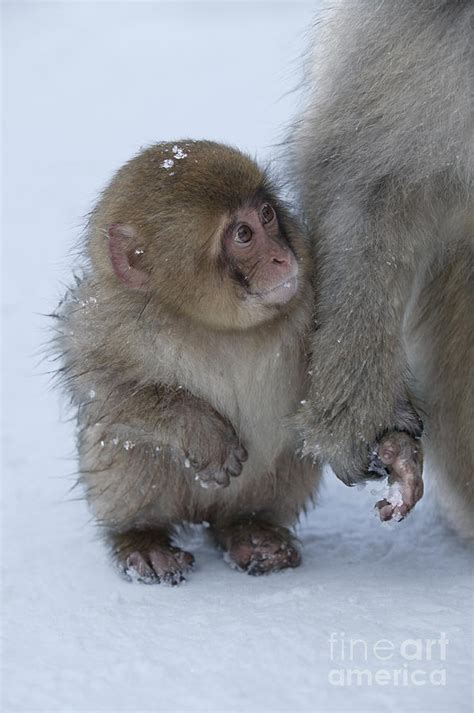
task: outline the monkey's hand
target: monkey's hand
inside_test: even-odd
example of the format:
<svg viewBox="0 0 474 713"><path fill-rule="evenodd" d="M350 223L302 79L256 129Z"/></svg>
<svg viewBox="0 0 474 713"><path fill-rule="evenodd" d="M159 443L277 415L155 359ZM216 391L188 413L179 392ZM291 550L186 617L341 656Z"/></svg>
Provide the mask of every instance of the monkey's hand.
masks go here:
<svg viewBox="0 0 474 713"><path fill-rule="evenodd" d="M344 408L334 417L326 418L328 413L313 407L309 400L295 417L296 426L303 435L302 454L311 456L315 460L329 464L338 478L348 486L371 479L386 477L387 471L373 456L381 444L386 442L386 436L381 437L372 423L363 421L357 412ZM423 429L423 423L409 401L405 400L402 407L394 409L394 416L390 419L391 425L380 429L381 433L403 436L420 449L420 440ZM379 419L377 423L384 423Z"/></svg>
<svg viewBox="0 0 474 713"><path fill-rule="evenodd" d="M393 346L393 359L380 359L382 348L367 351L365 342L353 347L354 357L334 341L334 335L322 329L315 333L315 343L321 351L321 355L313 354L308 395L295 419L295 424L303 439L303 454L330 465L337 477L348 485L379 477L379 473L370 467L370 455L374 446L384 435L395 431L404 432L415 439L422 437L423 423L410 402L409 390L405 381L407 370L402 351L397 352ZM352 343L350 338L341 337L341 345ZM343 333L341 329L335 327L335 334ZM323 355L335 355L332 359Z"/></svg>
<svg viewBox="0 0 474 713"><path fill-rule="evenodd" d="M245 447L241 444L233 427L228 421L216 413L205 413L201 421L197 424L184 449L186 456L186 463L192 470L195 480L203 487L215 486L225 487L229 486L231 478L239 475L248 456Z"/></svg>
<svg viewBox="0 0 474 713"><path fill-rule="evenodd" d="M397 432L392 432L383 437L373 452L369 468L378 473L388 473L388 492L384 498L376 503L376 508L382 521L395 520L402 520L422 497L424 488L422 477L423 455L420 441L415 440L405 433Z"/></svg>

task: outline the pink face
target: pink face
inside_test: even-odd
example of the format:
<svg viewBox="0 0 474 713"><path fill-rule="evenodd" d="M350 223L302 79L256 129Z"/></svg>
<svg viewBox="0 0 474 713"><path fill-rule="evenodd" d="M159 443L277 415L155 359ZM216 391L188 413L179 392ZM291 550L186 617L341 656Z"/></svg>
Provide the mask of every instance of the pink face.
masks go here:
<svg viewBox="0 0 474 713"><path fill-rule="evenodd" d="M225 232L224 241L224 250L234 277L245 287L248 297L264 304L274 305L287 303L296 293L298 285L298 265L295 255L282 234L274 208L269 202L263 202L258 207L242 208L234 214L232 223Z"/></svg>

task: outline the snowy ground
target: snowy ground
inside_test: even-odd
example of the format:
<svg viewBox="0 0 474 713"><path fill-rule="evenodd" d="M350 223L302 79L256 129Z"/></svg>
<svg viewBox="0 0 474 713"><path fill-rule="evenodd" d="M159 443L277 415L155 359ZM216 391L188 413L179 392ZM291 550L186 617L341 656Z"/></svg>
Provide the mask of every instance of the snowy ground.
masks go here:
<svg viewBox="0 0 474 713"><path fill-rule="evenodd" d="M37 3L4 5L4 205L3 401L4 407L3 550L3 711L243 711L322 711L443 711L455 713L472 710L472 559L468 550L440 523L434 503L427 496L410 519L394 526L382 526L370 513L375 495L346 488L329 475L317 509L300 527L305 562L299 570L257 579L232 571L198 531L192 544L198 565L187 584L177 589L131 585L120 580L109 566L84 505L68 493L74 469L72 424L60 420L56 394L48 392L47 366L36 366L38 347L45 338L46 320L39 313L51 311L69 273L67 252L79 234L83 216L110 173L141 146L154 140L206 136L235 143L266 160L295 109L296 96L286 94L298 81L299 55L315 3ZM366 670L361 679L348 679L350 669ZM438 639L429 658L426 640Z"/></svg>

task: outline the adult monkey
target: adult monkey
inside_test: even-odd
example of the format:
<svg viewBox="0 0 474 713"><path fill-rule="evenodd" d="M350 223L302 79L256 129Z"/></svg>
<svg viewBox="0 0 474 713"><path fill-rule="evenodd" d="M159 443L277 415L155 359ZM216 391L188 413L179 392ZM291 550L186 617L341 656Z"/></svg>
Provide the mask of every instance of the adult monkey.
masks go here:
<svg viewBox="0 0 474 713"><path fill-rule="evenodd" d="M317 328L309 399L298 417L305 435L306 451L323 457L347 485L364 479L374 466L370 456L372 444L391 428L421 436L420 412L425 422L428 449L433 459L438 488L450 522L464 535L474 536L473 430L474 420L473 373L473 147L472 100L474 3L470 0L345 0L321 12L308 69L308 101L293 134L292 167L300 202L316 244Z"/></svg>

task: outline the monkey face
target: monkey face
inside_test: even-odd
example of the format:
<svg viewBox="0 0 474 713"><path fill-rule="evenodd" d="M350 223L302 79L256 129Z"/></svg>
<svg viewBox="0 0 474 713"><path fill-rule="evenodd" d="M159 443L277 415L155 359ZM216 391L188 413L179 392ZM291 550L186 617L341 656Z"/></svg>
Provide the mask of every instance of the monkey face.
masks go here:
<svg viewBox="0 0 474 713"><path fill-rule="evenodd" d="M213 221L216 226L211 232L211 240L201 241L201 235L209 233L210 221L200 227L200 220L193 221L178 242L162 240L144 241L139 230L128 224L113 224L108 227L109 258L116 278L130 290L151 296L159 309L183 314L195 320L220 328L246 328L273 318L289 305L298 293L303 279L296 256L280 226L276 211L271 202L261 199L254 205L246 206Z"/></svg>
<svg viewBox="0 0 474 713"><path fill-rule="evenodd" d="M288 303L296 294L298 287L298 263L293 252L281 230L276 212L272 204L262 200L257 206L242 208L235 213L223 236L223 250L230 275L240 287L243 298L260 305L276 305Z"/></svg>
<svg viewBox="0 0 474 713"><path fill-rule="evenodd" d="M210 142L181 142L181 144L159 144L144 151L120 170L104 194L104 198L94 213L91 235L91 262L121 294L121 299L127 304L124 287L132 293L128 302L135 308L141 292L145 293L147 315L156 312L183 316L215 328L244 329L286 314L298 301L298 297L308 285L307 252L300 229L275 196L264 172L249 158L232 148Z"/></svg>

